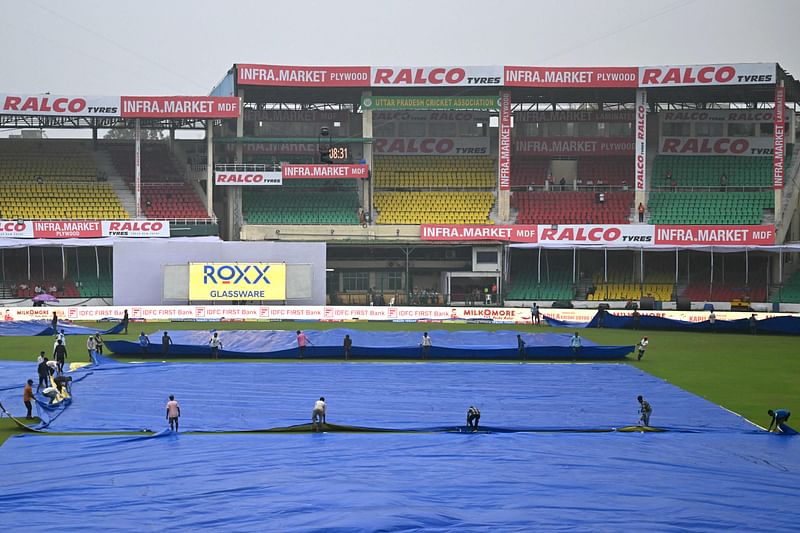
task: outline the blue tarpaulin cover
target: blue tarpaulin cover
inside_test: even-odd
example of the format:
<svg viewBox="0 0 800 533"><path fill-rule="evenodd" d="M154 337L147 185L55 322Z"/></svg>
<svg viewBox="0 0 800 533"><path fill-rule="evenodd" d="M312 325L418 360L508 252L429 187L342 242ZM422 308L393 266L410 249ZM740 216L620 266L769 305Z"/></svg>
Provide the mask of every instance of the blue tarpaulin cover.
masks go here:
<svg viewBox="0 0 800 533"><path fill-rule="evenodd" d="M2 529L12 531L49 527L61 531L393 531L402 530L469 531L601 530L676 531L743 530L795 531L800 515L795 499L800 491L800 438L768 434L737 415L626 364L327 363L119 363L100 357L96 365L74 371L73 402L42 426L49 431L155 430L156 436L23 436L10 438L0 449L0 504L4 508ZM187 434L183 431L253 430L309 423L313 401L326 396L329 423L408 431L388 433L237 433ZM11 411L23 413L20 374L36 363L0 363L0 398L12 393ZM652 425L667 431L660 433L573 433L636 425L639 393L653 404ZM182 409L180 434L164 431L167 394L174 394ZM468 405L480 407L482 432L472 434L463 430ZM46 509L31 515L31 500L46 502Z"/></svg>
<svg viewBox="0 0 800 533"><path fill-rule="evenodd" d="M307 347L305 358L343 358L343 338L348 333L353 341L352 356L371 359L421 357L421 332L403 331L367 331L341 328L328 330L304 330L311 344ZM472 359L520 359L517 341L517 331L453 331L433 330L428 333L433 343L427 358L434 359L451 358ZM255 358L298 358L296 332L286 330L239 330L219 332L223 342L220 357ZM583 339L582 347L576 355L570 347L571 335L558 333L522 333L527 358L572 359L621 359L633 351L634 346L605 346ZM210 355L210 332L198 331L176 331L169 333L172 343L169 351L170 355ZM149 336L151 345L145 354L137 342L109 340L105 343L115 354L157 356L162 353L162 330Z"/></svg>

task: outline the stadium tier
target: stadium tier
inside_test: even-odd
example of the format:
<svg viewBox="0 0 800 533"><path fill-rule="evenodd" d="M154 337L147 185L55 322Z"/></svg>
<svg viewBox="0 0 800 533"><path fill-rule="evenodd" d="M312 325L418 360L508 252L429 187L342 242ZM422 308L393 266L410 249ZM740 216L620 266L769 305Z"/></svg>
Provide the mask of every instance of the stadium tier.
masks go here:
<svg viewBox="0 0 800 533"><path fill-rule="evenodd" d="M774 195L770 190L749 192L716 192L703 191L651 192L649 199L649 223L654 224L716 224L721 225L744 224L762 225L765 210L774 208Z"/></svg>
<svg viewBox="0 0 800 533"><path fill-rule="evenodd" d="M254 190L246 189L243 193L243 216L246 223L255 224L359 224L359 200L354 180L285 180L283 187L271 187L266 190Z"/></svg>
<svg viewBox="0 0 800 533"><path fill-rule="evenodd" d="M600 201L599 193L574 191L556 192L534 192L523 191L513 193L510 205L518 210L517 223L522 224L583 224L587 223L598 224L628 224L633 203L633 192L603 192L603 202Z"/></svg>
<svg viewBox="0 0 800 533"><path fill-rule="evenodd" d="M472 189L477 188L490 189L496 186L496 177L495 160L487 157L475 157L439 156L435 157L415 156L380 156L374 158L373 173L376 188L425 188Z"/></svg>
<svg viewBox="0 0 800 533"><path fill-rule="evenodd" d="M11 219L128 219L129 215L123 207L113 189L106 183L51 183L47 182L40 184L35 182L11 183L0 183L0 218Z"/></svg>
<svg viewBox="0 0 800 533"><path fill-rule="evenodd" d="M380 224L494 224L488 217L495 199L491 192L474 192L375 192L374 205L379 214L376 221Z"/></svg>
<svg viewBox="0 0 800 533"><path fill-rule="evenodd" d="M670 156L658 155L654 161L652 175L652 186L657 187L706 187L719 188L723 186L730 187L772 187L772 157L707 156Z"/></svg>

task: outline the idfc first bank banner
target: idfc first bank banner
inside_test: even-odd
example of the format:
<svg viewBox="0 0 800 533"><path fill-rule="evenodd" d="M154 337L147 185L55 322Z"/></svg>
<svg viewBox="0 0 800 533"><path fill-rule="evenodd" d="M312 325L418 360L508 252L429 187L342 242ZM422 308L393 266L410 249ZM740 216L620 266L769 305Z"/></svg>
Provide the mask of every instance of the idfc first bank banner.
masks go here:
<svg viewBox="0 0 800 533"><path fill-rule="evenodd" d="M239 300L258 300L281 301L286 299L286 265L282 263L189 263L189 300L194 301Z"/></svg>

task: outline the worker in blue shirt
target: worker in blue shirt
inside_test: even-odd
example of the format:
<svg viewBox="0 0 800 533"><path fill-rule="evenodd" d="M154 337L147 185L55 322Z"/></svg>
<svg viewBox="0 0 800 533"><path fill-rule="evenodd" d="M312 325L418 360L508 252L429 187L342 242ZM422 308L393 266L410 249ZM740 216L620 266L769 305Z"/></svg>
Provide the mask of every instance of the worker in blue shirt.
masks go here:
<svg viewBox="0 0 800 533"><path fill-rule="evenodd" d="M772 418L771 422L768 428L768 431L772 431L781 432L785 431L783 425L789 418L791 414L788 410L784 409L777 409L775 410L768 410L768 413Z"/></svg>

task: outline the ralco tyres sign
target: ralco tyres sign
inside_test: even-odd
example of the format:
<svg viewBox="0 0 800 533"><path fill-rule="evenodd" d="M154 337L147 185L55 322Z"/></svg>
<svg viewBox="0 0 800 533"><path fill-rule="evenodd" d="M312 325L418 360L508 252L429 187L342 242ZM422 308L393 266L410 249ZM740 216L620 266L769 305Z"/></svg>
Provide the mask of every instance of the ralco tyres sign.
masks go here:
<svg viewBox="0 0 800 533"><path fill-rule="evenodd" d="M34 221L24 220L11 221L7 220L0 220L0 238L39 239L97 238L108 237L135 238L164 237L170 237L170 221L157 221L153 220L139 221L127 221L65 220L61 221L51 220L38 220Z"/></svg>

